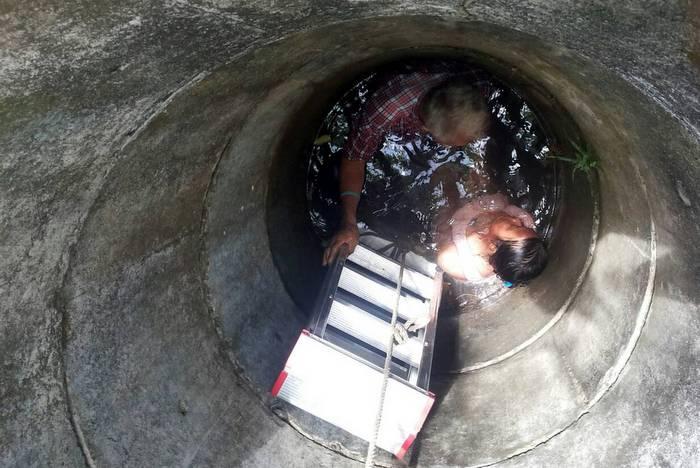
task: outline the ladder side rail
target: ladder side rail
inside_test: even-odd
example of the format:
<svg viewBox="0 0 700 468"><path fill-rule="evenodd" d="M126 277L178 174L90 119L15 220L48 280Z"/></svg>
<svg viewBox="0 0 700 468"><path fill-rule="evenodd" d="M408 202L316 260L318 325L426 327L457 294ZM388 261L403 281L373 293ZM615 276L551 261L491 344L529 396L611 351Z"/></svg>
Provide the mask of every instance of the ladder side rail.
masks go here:
<svg viewBox="0 0 700 468"><path fill-rule="evenodd" d="M348 254L348 249L347 245L343 244L333 264L329 267L322 283L320 291L314 307L314 313L309 324L309 331L313 334L322 338L324 335L332 303L333 303L339 280L345 264Z"/></svg>
<svg viewBox="0 0 700 468"><path fill-rule="evenodd" d="M427 391L429 388L429 384L432 367L433 354L437 323L437 317L441 299L443 274L442 270L438 268L434 278L434 284L433 295L431 302L430 311L432 318L424 330L423 340L424 344L424 348L421 361L418 368L418 377L415 385Z"/></svg>

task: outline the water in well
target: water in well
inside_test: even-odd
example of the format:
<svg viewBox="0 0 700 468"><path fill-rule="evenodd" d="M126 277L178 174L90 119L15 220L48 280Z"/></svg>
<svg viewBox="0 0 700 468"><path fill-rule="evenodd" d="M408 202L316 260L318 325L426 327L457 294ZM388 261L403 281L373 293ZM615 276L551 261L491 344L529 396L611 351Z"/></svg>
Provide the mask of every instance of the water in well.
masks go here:
<svg viewBox="0 0 700 468"><path fill-rule="evenodd" d="M549 157L553 143L543 130L534 111L515 89L487 74L486 98L491 120L487 134L482 138L462 147L444 146L436 142L429 133L415 132L406 133L388 132L366 167L366 178L358 213L358 220L363 227L385 238L390 239L433 261L437 252L436 227L461 205L481 194L499 192L507 194L513 202L533 214L538 232L546 238L550 236L557 198L557 169ZM310 220L316 234L323 240L332 236L340 220L338 181L338 171L343 149L351 130L376 90L397 74L408 73L417 66L430 67L435 61L404 61L377 70L354 83L330 109L318 132L309 156L306 190ZM457 310L497 298L506 291L495 277L477 284L466 284L448 278L445 303L455 305ZM465 62L439 60L439 65L454 70L473 70L475 65Z"/></svg>

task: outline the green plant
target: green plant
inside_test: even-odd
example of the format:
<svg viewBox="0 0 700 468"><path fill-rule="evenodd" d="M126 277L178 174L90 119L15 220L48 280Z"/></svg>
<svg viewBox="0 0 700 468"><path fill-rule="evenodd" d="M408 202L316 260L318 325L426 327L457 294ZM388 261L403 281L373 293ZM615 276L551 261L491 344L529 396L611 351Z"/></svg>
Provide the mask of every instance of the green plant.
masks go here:
<svg viewBox="0 0 700 468"><path fill-rule="evenodd" d="M571 140L571 144L574 150L573 157L558 155L552 155L547 158L551 159L558 160L572 164L573 168L572 173L572 178L576 173L577 171L581 171L590 176L591 172L599 167L599 163L593 151L585 143L583 147Z"/></svg>

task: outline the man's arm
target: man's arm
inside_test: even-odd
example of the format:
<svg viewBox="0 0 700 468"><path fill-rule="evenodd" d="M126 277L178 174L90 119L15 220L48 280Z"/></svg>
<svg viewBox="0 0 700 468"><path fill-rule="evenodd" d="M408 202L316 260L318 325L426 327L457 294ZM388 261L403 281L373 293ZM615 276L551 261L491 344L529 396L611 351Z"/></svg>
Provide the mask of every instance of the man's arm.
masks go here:
<svg viewBox="0 0 700 468"><path fill-rule="evenodd" d="M348 246L348 254L353 252L359 240L359 234L356 215L362 188L364 184L365 164L378 149L386 133L391 127L396 119L402 118L406 111L387 112L387 102L395 98L392 88L386 85L373 93L371 101L356 123L352 125L348 139L344 147L340 171L340 188L342 211L342 222L339 230L333 237L324 253L323 260L324 266L333 261L344 243Z"/></svg>
<svg viewBox="0 0 700 468"><path fill-rule="evenodd" d="M366 161L362 160L351 160L344 157L341 162L340 173L340 196L342 211L342 216L341 225L338 231L331 240L324 253L323 260L323 265L327 265L333 261L339 252L342 245L345 244L348 246L348 254L353 252L359 241L359 231L357 227L357 209L359 202L362 189L364 184L365 168Z"/></svg>
<svg viewBox="0 0 700 468"><path fill-rule="evenodd" d="M350 223L356 226L357 220L356 215L360 197L353 195L361 193L364 183L366 161L362 160L352 160L344 158L341 162L339 190L341 194L342 216L343 224Z"/></svg>

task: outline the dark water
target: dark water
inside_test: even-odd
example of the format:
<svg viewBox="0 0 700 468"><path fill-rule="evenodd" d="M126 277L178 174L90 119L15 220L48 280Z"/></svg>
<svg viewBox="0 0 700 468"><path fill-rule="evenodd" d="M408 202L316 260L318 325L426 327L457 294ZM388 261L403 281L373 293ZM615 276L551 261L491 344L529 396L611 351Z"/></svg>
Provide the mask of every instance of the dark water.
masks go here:
<svg viewBox="0 0 700 468"><path fill-rule="evenodd" d="M515 91L493 79L488 104L492 118L488 136L463 147L446 147L435 142L428 134L387 134L381 147L367 165L366 180L357 218L363 226L386 238L392 239L433 260L436 252L435 226L456 208L448 204L448 193L463 203L481 194L499 191L508 195L514 203L533 213L538 231L546 236L550 230L556 196L556 172L553 164L544 161L549 152L549 143L531 108ZM332 108L320 128L309 158L307 181L307 196L309 213L313 227L319 237L324 239L332 236L339 221L338 183L339 153L348 137L349 130L373 92L384 80L382 73L373 73L354 84Z"/></svg>

